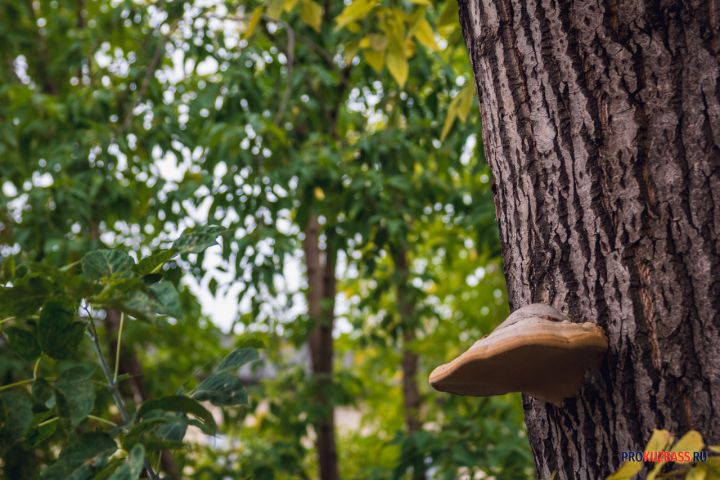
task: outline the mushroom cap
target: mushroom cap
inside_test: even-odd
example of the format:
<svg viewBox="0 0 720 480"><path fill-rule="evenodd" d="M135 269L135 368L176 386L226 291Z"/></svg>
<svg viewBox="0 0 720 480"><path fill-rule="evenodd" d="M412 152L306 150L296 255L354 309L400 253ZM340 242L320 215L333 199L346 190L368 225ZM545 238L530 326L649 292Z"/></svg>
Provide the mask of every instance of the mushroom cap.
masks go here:
<svg viewBox="0 0 720 480"><path fill-rule="evenodd" d="M459 395L488 396L516 392L522 392L555 404L560 404L562 400L575 394L579 388L588 369L597 368L608 345L608 341L602 329L594 323L572 323L568 317L548 305L532 304L521 308L512 314L489 335L476 342L465 352L450 362L434 369L430 375L430 383L435 389Z"/></svg>

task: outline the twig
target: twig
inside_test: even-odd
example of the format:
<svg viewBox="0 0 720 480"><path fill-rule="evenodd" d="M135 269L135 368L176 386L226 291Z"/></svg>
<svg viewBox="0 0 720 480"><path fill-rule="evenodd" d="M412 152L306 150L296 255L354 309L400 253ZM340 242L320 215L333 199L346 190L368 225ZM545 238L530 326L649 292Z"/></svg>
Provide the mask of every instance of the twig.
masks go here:
<svg viewBox="0 0 720 480"><path fill-rule="evenodd" d="M33 372L33 380L36 380L38 376L39 367L41 360L42 357L39 357L35 363L34 365Z"/></svg>
<svg viewBox="0 0 720 480"><path fill-rule="evenodd" d="M125 314L122 311L120 315L120 320L118 332L115 360L115 366L113 378L113 382L117 385L118 373L119 373L120 357L122 338Z"/></svg>
<svg viewBox="0 0 720 480"><path fill-rule="evenodd" d="M9 384L1 386L0 387L0 391L8 390L9 389L31 383L34 381L34 378L30 378L32 379L27 379L19 381Z"/></svg>
<svg viewBox="0 0 720 480"><path fill-rule="evenodd" d="M36 427L37 428L45 426L55 422L59 420L59 417L53 417L53 418L46 420L37 424Z"/></svg>
<svg viewBox="0 0 720 480"><path fill-rule="evenodd" d="M92 415L88 415L87 418L94 420L98 422L106 424L113 427L119 426L115 423L109 420L99 417Z"/></svg>

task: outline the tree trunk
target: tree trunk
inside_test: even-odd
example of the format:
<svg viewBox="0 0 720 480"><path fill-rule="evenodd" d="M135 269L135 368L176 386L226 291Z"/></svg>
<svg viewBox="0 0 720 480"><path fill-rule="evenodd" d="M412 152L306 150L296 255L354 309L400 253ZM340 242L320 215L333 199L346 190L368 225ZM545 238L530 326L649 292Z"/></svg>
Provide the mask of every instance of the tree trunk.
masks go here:
<svg viewBox="0 0 720 480"><path fill-rule="evenodd" d="M402 362L402 368L403 402L407 435L411 436L422 429L422 423L420 419L420 395L417 382L417 374L419 357L412 347L416 337L416 318L415 304L409 284L409 268L406 249L400 247L393 255L395 270L398 309L403 327ZM413 480L422 480L426 479L424 460L422 453L413 448L409 453L413 469Z"/></svg>
<svg viewBox="0 0 720 480"><path fill-rule="evenodd" d="M334 349L332 333L334 320L334 307L336 292L335 259L335 251L330 237L328 239L324 259L321 254L320 239L320 227L317 218L313 216L309 220L304 232L305 236L303 243L308 282L308 312L312 325L309 336L312 370L316 386L316 401L321 413L314 423L316 434L316 446L319 469L319 479L324 480L334 480L339 478L334 426L334 409L332 401L332 382Z"/></svg>
<svg viewBox="0 0 720 480"><path fill-rule="evenodd" d="M550 303L577 321L595 321L606 330L611 345L601 370L585 384L576 398L567 400L559 408L525 396L526 422L539 476L548 479L555 470L558 478L599 479L619 466L622 450L641 450L654 428L665 428L677 435L697 428L710 444L720 442L720 174L720 69L718 65L720 12L717 0L689 2L579 1L460 0L460 18L480 97L486 158L495 176L495 197L509 297L512 309L534 302Z"/></svg>

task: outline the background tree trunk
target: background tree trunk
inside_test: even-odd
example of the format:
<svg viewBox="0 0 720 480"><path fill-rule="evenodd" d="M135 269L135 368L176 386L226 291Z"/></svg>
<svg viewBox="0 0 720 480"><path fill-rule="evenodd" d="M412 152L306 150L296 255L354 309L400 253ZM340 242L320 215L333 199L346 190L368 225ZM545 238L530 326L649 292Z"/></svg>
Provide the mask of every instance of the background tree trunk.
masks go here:
<svg viewBox="0 0 720 480"><path fill-rule="evenodd" d="M316 217L312 215L304 231L305 237L303 243L308 282L308 313L313 325L309 335L309 341L312 369L317 391L316 395L317 405L321 413L314 423L316 434L316 446L319 469L319 479L324 480L334 480L339 478L334 423L334 407L332 401L332 386L334 347L332 333L334 321L334 306L336 293L335 256L332 239L328 237L324 258L321 254L320 237L320 226Z"/></svg>
<svg viewBox="0 0 720 480"><path fill-rule="evenodd" d="M393 254L393 261L395 268L396 286L398 309L401 318L403 335L402 348L402 368L403 402L407 434L411 436L422 429L422 423L420 417L421 398L417 382L417 373L419 361L419 356L413 349L413 344L416 338L416 314L415 303L410 285L410 269L406 251L404 247L399 247ZM413 480L422 480L426 478L424 460L422 452L418 452L416 448L412 448L408 453L411 457L413 472L412 476Z"/></svg>
<svg viewBox="0 0 720 480"><path fill-rule="evenodd" d="M556 469L560 478L600 478L618 467L620 450L641 450L655 427L666 428L678 435L694 427L712 444L720 441L720 172L719 8L717 0L698 2L578 1L460 0L460 18L480 97L486 158L495 176L495 196L510 303L513 309L534 302L550 303L577 321L595 321L607 331L611 345L601 371L585 384L578 397L556 407L526 396L524 402L529 435L540 478L549 478Z"/></svg>

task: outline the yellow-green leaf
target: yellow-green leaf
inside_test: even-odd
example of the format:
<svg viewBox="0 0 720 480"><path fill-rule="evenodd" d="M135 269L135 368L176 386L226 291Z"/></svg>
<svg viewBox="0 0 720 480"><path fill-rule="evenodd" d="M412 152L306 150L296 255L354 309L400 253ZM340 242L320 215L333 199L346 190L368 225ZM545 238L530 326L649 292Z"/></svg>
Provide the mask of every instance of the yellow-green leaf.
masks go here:
<svg viewBox="0 0 720 480"><path fill-rule="evenodd" d="M316 31L319 32L322 20L323 12L323 7L317 3L311 0L303 0L300 7L300 16L303 21Z"/></svg>
<svg viewBox="0 0 720 480"><path fill-rule="evenodd" d="M472 83L469 83L451 100L441 134L440 140L444 141L457 118L464 122L466 120L473 103L475 92L474 87Z"/></svg>
<svg viewBox="0 0 720 480"><path fill-rule="evenodd" d="M465 86L457 96L458 100L457 116L461 121L465 122L470 110L474 103L475 93L474 85L471 83L465 84Z"/></svg>
<svg viewBox="0 0 720 480"><path fill-rule="evenodd" d="M684 480L706 480L708 472L705 465L697 465L690 470L687 474Z"/></svg>
<svg viewBox="0 0 720 480"><path fill-rule="evenodd" d="M697 452L702 450L704 446L704 442L702 437L700 433L694 430L690 430L681 438L677 442L672 449L673 452L684 451Z"/></svg>
<svg viewBox="0 0 720 480"><path fill-rule="evenodd" d="M376 0L355 0L345 7L341 13L337 16L335 20L337 28L340 28L348 24L364 17L375 7Z"/></svg>
<svg viewBox="0 0 720 480"><path fill-rule="evenodd" d="M346 64L350 65L352 62L359 49L359 45L357 41L352 41L345 45L344 54L344 60Z"/></svg>
<svg viewBox="0 0 720 480"><path fill-rule="evenodd" d="M628 462L623 463L621 467L615 472L608 477L607 476L607 480L629 480L639 473L643 467L643 462Z"/></svg>
<svg viewBox="0 0 720 480"><path fill-rule="evenodd" d="M672 442L673 438L669 431L665 430L655 429L645 448L646 451L658 451L665 450Z"/></svg>
<svg viewBox="0 0 720 480"><path fill-rule="evenodd" d="M369 41L369 47L376 51L382 51L386 49L388 45L388 39L385 35L379 34L371 34L366 37Z"/></svg>
<svg viewBox="0 0 720 480"><path fill-rule="evenodd" d="M447 114L445 119L441 133L440 140L444 141L448 134L457 116L457 97L451 101L449 106Z"/></svg>
<svg viewBox="0 0 720 480"><path fill-rule="evenodd" d="M454 0L446 0L445 4L442 9L437 21L438 28L451 27L455 27L459 25L458 3Z"/></svg>
<svg viewBox="0 0 720 480"><path fill-rule="evenodd" d="M370 49L363 51L364 57L368 64L379 74L383 69L384 64L385 60L385 51L377 51Z"/></svg>
<svg viewBox="0 0 720 480"><path fill-rule="evenodd" d="M403 50L395 45L391 44L386 56L386 64L391 74L397 83L403 88L408 76L409 67L407 59L404 54Z"/></svg>
<svg viewBox="0 0 720 480"><path fill-rule="evenodd" d="M664 466L665 462L658 462L656 463L655 463L653 468L648 474L646 478L646 480L654 480L655 478L662 468Z"/></svg>
<svg viewBox="0 0 720 480"><path fill-rule="evenodd" d="M440 48L436 41L434 33L430 24L425 18L421 18L416 24L413 32L418 41L426 48L432 51L439 51Z"/></svg>
<svg viewBox="0 0 720 480"><path fill-rule="evenodd" d="M666 449L673 442L673 438L669 431L656 429L645 447L645 451L661 451ZM647 479L653 480L660 471L665 462L658 462L648 474Z"/></svg>
<svg viewBox="0 0 720 480"><path fill-rule="evenodd" d="M258 23L262 16L262 7L256 7L252 13L247 23L246 29L243 35L243 38L247 39L252 36L256 28Z"/></svg>
<svg viewBox="0 0 720 480"><path fill-rule="evenodd" d="M703 450L704 444L701 434L694 430L687 432L687 433L675 443L671 450L672 452L687 451L693 452ZM657 462L652 470L647 476L647 480L654 480L659 473L666 462ZM650 443L649 441L646 451L655 451L663 449L649 449Z"/></svg>
<svg viewBox="0 0 720 480"><path fill-rule="evenodd" d="M405 44L408 39L409 35L406 35L405 15L404 12L398 9L391 9L390 13L385 14L382 23L382 30L385 32L391 46L394 44L401 46L404 53Z"/></svg>
<svg viewBox="0 0 720 480"><path fill-rule="evenodd" d="M267 9L266 13L268 17L275 20L279 19L284 9L285 5L285 0L270 0Z"/></svg>

